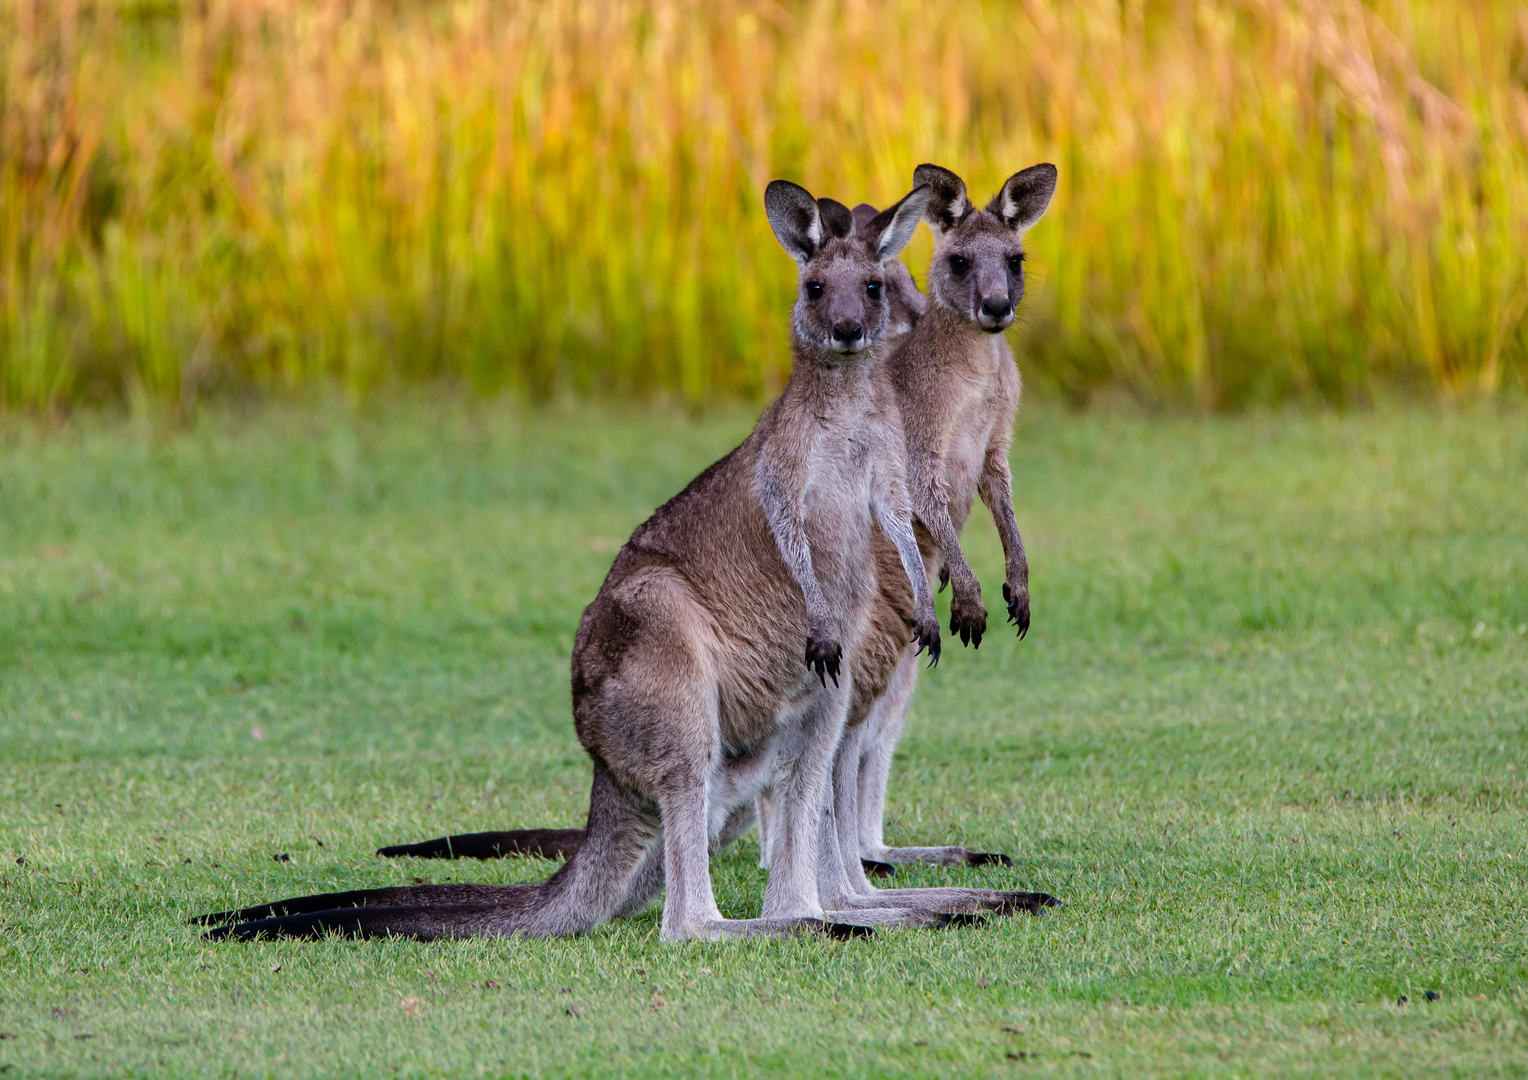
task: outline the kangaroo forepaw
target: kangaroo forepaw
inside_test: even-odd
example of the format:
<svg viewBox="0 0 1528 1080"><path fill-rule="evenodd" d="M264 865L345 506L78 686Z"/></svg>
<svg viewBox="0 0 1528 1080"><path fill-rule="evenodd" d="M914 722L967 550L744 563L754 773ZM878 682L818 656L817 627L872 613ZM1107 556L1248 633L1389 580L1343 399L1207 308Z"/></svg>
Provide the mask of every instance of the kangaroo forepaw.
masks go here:
<svg viewBox="0 0 1528 1080"><path fill-rule="evenodd" d="M828 677L832 678L834 685L838 687L838 679L842 658L842 646L834 640L809 638L806 646L805 661L810 670L817 674L825 688Z"/></svg>
<svg viewBox="0 0 1528 1080"><path fill-rule="evenodd" d="M1011 589L1009 583L1005 582L1003 588L1003 594L1008 610L1008 623L1018 626L1018 639L1022 640L1027 634L1030 624L1030 615L1029 598L1027 586L1016 592Z"/></svg>
<svg viewBox="0 0 1528 1080"><path fill-rule="evenodd" d="M919 645L915 655L921 655L926 648L929 654L929 668L936 666L940 657L941 644L939 627L937 621L933 619L918 619L915 625L915 634L914 641Z"/></svg>
<svg viewBox="0 0 1528 1080"><path fill-rule="evenodd" d="M973 597L958 595L951 600L950 634L959 637L963 644L979 648L986 626L987 614L978 594Z"/></svg>

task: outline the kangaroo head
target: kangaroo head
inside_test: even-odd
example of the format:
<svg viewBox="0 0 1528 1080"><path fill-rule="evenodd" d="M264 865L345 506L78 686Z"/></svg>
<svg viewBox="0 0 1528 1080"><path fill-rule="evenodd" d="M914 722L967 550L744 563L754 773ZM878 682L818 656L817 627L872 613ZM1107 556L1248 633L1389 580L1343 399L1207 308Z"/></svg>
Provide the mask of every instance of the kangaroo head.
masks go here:
<svg viewBox="0 0 1528 1080"><path fill-rule="evenodd" d="M915 170L914 184L928 184L933 191L924 214L936 237L928 278L929 293L936 303L991 334L1001 333L1011 325L1024 290L1022 233L1040 219L1049 204L1057 182L1057 170L1051 164L1038 164L1011 176L984 210L977 210L967 196L964 182L954 172L926 163Z"/></svg>
<svg viewBox="0 0 1528 1080"><path fill-rule="evenodd" d="M889 320L886 332L887 339L904 336L915 327L926 309L927 299L918 288L911 272L900 259L892 258L883 263L884 291L887 298ZM852 216L857 234L862 234L879 212L874 206L863 202L852 209Z"/></svg>
<svg viewBox="0 0 1528 1080"><path fill-rule="evenodd" d="M858 229L849 208L831 199L815 199L804 188L784 180L771 181L765 193L766 214L777 239L799 266L798 291L792 314L793 333L804 343L824 351L845 356L859 355L879 342L891 324L886 265L906 246L925 210L930 191L926 186L918 187L893 206L872 216Z"/></svg>

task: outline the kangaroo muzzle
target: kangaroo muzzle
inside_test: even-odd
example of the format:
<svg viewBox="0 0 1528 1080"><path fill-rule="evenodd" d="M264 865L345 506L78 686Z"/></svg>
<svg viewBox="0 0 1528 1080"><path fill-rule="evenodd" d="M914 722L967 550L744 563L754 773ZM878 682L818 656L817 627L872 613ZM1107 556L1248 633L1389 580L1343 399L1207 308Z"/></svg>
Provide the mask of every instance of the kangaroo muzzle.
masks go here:
<svg viewBox="0 0 1528 1080"><path fill-rule="evenodd" d="M866 336L863 324L857 319L839 319L833 323L831 333L832 347L837 353L850 354L863 351L866 346Z"/></svg>
<svg viewBox="0 0 1528 1080"><path fill-rule="evenodd" d="M1014 307L1006 294L1003 295L984 297L980 303L977 320L982 329L990 333L1001 332L1011 325L1015 316Z"/></svg>

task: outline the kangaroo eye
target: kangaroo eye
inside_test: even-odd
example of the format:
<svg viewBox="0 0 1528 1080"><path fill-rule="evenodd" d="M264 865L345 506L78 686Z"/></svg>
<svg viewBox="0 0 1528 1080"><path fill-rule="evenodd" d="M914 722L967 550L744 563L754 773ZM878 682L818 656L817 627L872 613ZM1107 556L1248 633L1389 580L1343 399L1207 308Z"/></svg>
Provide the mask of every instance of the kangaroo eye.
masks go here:
<svg viewBox="0 0 1528 1080"><path fill-rule="evenodd" d="M821 298L824 291L824 287L822 283L816 282L808 282L805 287L808 299L815 301Z"/></svg>
<svg viewBox="0 0 1528 1080"><path fill-rule="evenodd" d="M881 295L882 287L882 282L872 281L866 284L866 291L869 297L873 299L877 298Z"/></svg>
<svg viewBox="0 0 1528 1080"><path fill-rule="evenodd" d="M1010 271L1016 274L1022 271L1025 256L1021 254L1009 256L1008 265Z"/></svg>
<svg viewBox="0 0 1528 1080"><path fill-rule="evenodd" d="M969 261L962 256L957 255L949 257L948 262L951 272L957 275L963 274L969 267Z"/></svg>

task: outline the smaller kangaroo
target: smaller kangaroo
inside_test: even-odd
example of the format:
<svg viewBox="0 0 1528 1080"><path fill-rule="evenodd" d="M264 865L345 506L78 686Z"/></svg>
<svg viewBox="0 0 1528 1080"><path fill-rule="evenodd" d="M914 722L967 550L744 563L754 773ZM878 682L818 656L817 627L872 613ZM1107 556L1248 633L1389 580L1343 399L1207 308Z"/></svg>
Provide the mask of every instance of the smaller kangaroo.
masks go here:
<svg viewBox="0 0 1528 1080"><path fill-rule="evenodd" d="M657 511L628 541L579 625L571 670L575 725L594 771L587 829L574 855L546 883L514 886L446 885L378 889L300 898L206 917L213 937L406 935L420 939L581 934L614 916L638 910L666 886L662 932L667 940L789 934L813 927L850 935L874 926L948 925L939 905L966 899L954 910L1008 910L1026 900L991 892L972 898L941 889L825 910L822 896L848 896L834 884L839 861L831 820L830 779L849 704L849 680L838 678L864 632L879 584L870 544L876 526L896 549L914 599L913 637L937 657L940 635L908 505L901 421L885 370L871 350L888 324L882 266L909 241L931 192L920 186L856 233L848 208L777 180L766 190L766 212L778 239L801 269L791 324L794 361L791 380L746 441ZM774 792L779 818L761 919L724 919L717 908L709 877L709 845L768 785Z"/></svg>
<svg viewBox="0 0 1528 1080"><path fill-rule="evenodd" d="M933 189L924 217L936 235L928 279L930 302L922 319L887 358L904 423L915 524L928 573L952 585L951 632L979 646L987 623L979 582L963 554L958 539L978 495L989 509L1004 549L1006 578L1003 588L1009 618L1023 638L1030 623L1027 558L1013 511L1008 453L1021 387L1018 369L1002 334L1013 322L1025 289L1022 234L1042 217L1054 193L1058 173L1052 164L1036 165L1010 176L984 210L974 207L956 173L928 163L916 168L913 181ZM904 726L920 666L889 631L867 638L856 665L856 698L835 769L835 811L847 878L855 893L877 893L863 873L867 864L922 862L958 865L1009 860L956 847L889 848L883 841L884 796L893 752ZM877 554L883 598L872 621L890 628L894 611L905 622L909 597L903 585L887 572L883 550Z"/></svg>

